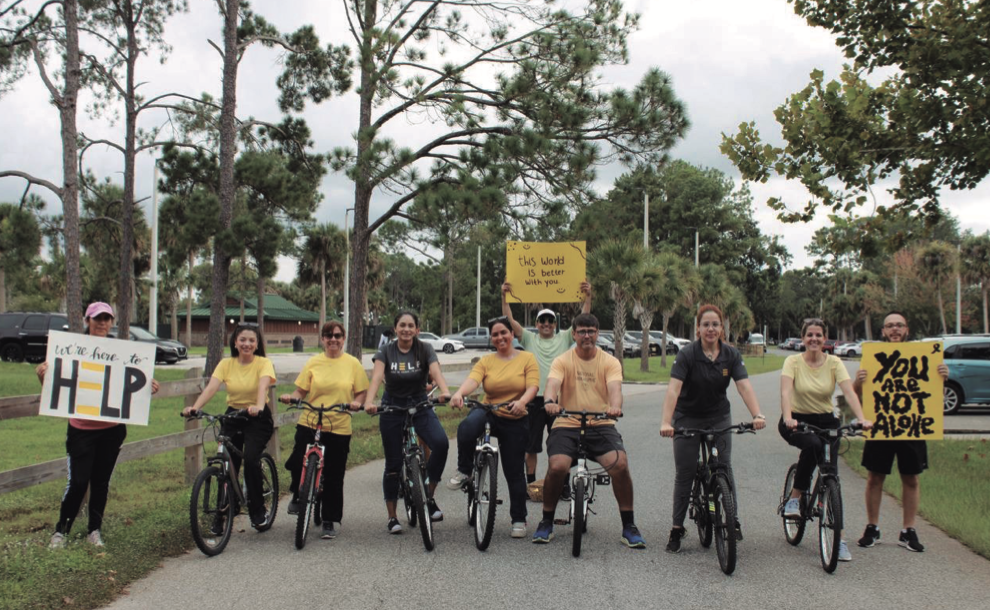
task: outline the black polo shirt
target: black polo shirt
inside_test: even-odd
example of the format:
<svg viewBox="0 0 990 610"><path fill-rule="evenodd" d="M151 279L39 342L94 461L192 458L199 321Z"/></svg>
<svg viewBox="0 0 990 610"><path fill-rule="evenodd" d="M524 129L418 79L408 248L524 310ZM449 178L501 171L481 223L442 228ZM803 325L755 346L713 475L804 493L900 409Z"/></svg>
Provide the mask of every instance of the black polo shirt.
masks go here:
<svg viewBox="0 0 990 610"><path fill-rule="evenodd" d="M721 342L719 355L715 361L710 361L704 353L700 340L692 343L679 351L671 371L671 378L679 380L683 383L676 405L675 414L697 417L728 416L730 407L726 394L730 379L737 381L749 378L740 352L731 346Z"/></svg>

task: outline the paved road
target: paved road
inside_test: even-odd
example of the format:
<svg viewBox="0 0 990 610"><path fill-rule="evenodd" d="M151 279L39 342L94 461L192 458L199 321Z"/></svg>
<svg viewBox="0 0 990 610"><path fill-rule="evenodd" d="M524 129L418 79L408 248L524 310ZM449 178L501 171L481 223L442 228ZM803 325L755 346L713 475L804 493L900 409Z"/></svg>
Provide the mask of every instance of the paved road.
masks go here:
<svg viewBox="0 0 990 610"><path fill-rule="evenodd" d="M986 608L990 564L925 522L918 527L920 537L929 550L919 555L896 546L899 505L886 497L881 522L883 542L873 549L852 548L854 560L828 576L820 568L814 535L795 548L783 539L777 508L783 475L797 454L773 430L735 438L734 459L745 539L740 545L738 569L730 578L720 573L714 549L701 549L694 534L686 539L681 555L663 552L670 521L673 464L670 443L657 435L662 390L654 386L626 386L626 417L619 423L630 457L636 492L637 521L649 544L645 551L628 550L619 541L621 527L610 488L603 488L580 559L570 557L570 527L558 525L556 539L545 547L510 538L507 506L500 507L495 537L487 553L477 552L464 515L462 493L439 488L438 501L448 517L436 527L437 550L424 553L417 531L394 536L384 533L385 513L380 497L381 461L348 471L346 513L340 537L330 542L312 538L303 552L293 548L294 522L284 514L285 501L273 529L261 535L250 530L236 534L223 555L209 559L196 550L167 562L109 607L117 609L176 608L299 608L310 604L340 608L562 608L707 608L732 607L748 609L792 608L809 604L841 608ZM863 480L844 467L842 471L849 537L857 539L864 526ZM777 419L778 372L754 377L754 385L770 421ZM745 410L733 391L733 413L741 420ZM531 529L539 517L539 506L529 503ZM113 552L112 532L108 532L108 552ZM452 450L446 473L450 474L455 454Z"/></svg>

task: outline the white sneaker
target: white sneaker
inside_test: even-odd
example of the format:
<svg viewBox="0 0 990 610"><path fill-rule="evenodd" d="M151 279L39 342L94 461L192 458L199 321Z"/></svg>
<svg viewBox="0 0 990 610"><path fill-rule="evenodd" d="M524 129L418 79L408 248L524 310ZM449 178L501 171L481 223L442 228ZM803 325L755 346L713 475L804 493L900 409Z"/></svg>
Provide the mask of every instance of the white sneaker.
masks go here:
<svg viewBox="0 0 990 610"><path fill-rule="evenodd" d="M527 533L527 526L526 522L513 522L512 525L510 534L512 538L522 538L526 537Z"/></svg>
<svg viewBox="0 0 990 610"><path fill-rule="evenodd" d="M797 518L801 517L800 498L791 498L785 503L784 510L784 516L787 517Z"/></svg>
<svg viewBox="0 0 990 610"><path fill-rule="evenodd" d="M462 488L464 484L470 477L468 474L465 474L458 471L446 484L446 487L451 490L458 490Z"/></svg>
<svg viewBox="0 0 990 610"><path fill-rule="evenodd" d="M852 561L852 557L845 540L840 540L838 556L839 561L847 562Z"/></svg>
<svg viewBox="0 0 990 610"><path fill-rule="evenodd" d="M64 548L66 543L64 534L59 532L55 532L52 536L50 540L49 549L59 549Z"/></svg>
<svg viewBox="0 0 990 610"><path fill-rule="evenodd" d="M100 530L95 530L86 537L87 542L97 547L104 547L104 544L102 540Z"/></svg>

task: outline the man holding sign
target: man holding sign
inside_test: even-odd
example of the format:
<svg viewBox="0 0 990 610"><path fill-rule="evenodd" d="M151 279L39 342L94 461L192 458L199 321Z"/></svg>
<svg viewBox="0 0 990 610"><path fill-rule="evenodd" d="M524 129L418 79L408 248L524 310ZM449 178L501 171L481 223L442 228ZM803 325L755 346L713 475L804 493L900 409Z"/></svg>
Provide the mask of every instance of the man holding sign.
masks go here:
<svg viewBox="0 0 990 610"><path fill-rule="evenodd" d="M512 291L512 285L507 282L502 285L502 314L510 320L514 334L520 341L524 349L534 354L539 365L540 379L538 394L534 401L539 407L530 414L530 435L526 451L526 463L527 483L534 482L538 455L543 449L544 428L548 434L553 424L553 417L547 416L543 408L543 396L551 366L555 358L570 349L575 343L570 329L557 333L557 315L550 309L541 309L537 315L537 334L525 329L513 318L507 297ZM592 291L590 284L586 281L580 283L580 291L584 298L581 314L589 314L591 309Z"/></svg>
<svg viewBox="0 0 990 610"><path fill-rule="evenodd" d="M866 504L868 523L863 536L858 542L859 546L870 548L880 539L879 516L885 478L891 473L893 461L896 457L902 484L903 528L899 536L899 545L915 552L924 552L924 547L919 541L914 527L920 498L920 484L919 475L928 467L926 440L911 439L907 440L866 440L861 463L868 471L866 491ZM907 342L909 329L905 316L898 312L891 312L885 317L881 335L890 343ZM866 368L866 355L865 353L863 367L858 371L853 385L855 393L863 400L864 392L873 392L874 380L869 380ZM943 383L948 377L948 367L940 361L936 370ZM941 410L941 392L937 392L929 407L935 405ZM869 382L869 387L863 388Z"/></svg>

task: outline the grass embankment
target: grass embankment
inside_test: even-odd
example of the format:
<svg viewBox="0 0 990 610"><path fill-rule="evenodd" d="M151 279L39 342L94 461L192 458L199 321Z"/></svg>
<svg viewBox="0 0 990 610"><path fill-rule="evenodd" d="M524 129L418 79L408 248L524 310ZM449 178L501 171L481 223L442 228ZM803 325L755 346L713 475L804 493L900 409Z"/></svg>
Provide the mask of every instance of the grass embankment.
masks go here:
<svg viewBox="0 0 990 610"><path fill-rule="evenodd" d="M990 559L990 522L986 517L990 512L990 444L986 440L946 439L928 442L929 469L921 475L921 495L919 513L932 524L985 558ZM844 456L847 464L865 478L867 472L861 465L863 441L853 441ZM900 478L897 474L896 471L885 479L884 491L900 499L902 492ZM881 524L881 530L895 533L901 524L897 523ZM862 503L847 503L847 505L856 506ZM894 535L888 532L884 538Z"/></svg>
<svg viewBox="0 0 990 610"><path fill-rule="evenodd" d="M84 543L87 518L77 519L68 546L62 550L51 552L47 546L56 519L65 481L54 481L0 496L0 609L94 608L108 603L129 584L158 567L164 557L178 555L194 547L189 531L188 507L190 488L185 482L182 449L120 464L114 473L103 531L107 546L101 550ZM0 445L7 449L0 453L0 471L63 457L66 422L60 418L30 417L0 422ZM183 397L153 400L149 426L129 426L127 442L182 431L184 421L177 415L183 405ZM354 416L349 466L355 466L383 456L376 420L362 413ZM0 397L33 394L40 392L33 365L0 363ZM448 433L453 434L463 413L442 409L438 413ZM281 427L280 440L284 459L293 446L294 425ZM161 381L183 378L185 371L164 367L156 370L156 378ZM221 394L206 406L207 412L222 412L224 402ZM287 491L289 476L279 463L281 492ZM210 434L206 448L212 453L214 445ZM291 392L292 386L280 386L278 392ZM380 493L376 490L355 490L351 493Z"/></svg>
<svg viewBox="0 0 990 610"><path fill-rule="evenodd" d="M649 357L649 372L645 373L640 370L640 358L627 358L623 360L625 381L632 382L667 383L670 379L670 368L673 364L675 356L667 355L667 367L661 367L661 356ZM767 355L763 357L748 356L750 357L743 357L749 374L754 375L782 369L785 356Z"/></svg>

